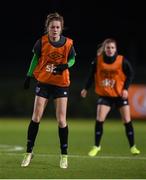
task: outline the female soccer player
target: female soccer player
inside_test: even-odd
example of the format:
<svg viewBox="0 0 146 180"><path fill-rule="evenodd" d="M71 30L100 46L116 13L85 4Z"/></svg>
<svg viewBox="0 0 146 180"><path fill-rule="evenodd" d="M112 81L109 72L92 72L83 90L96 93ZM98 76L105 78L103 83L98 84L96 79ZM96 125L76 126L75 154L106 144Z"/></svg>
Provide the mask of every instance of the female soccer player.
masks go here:
<svg viewBox="0 0 146 180"><path fill-rule="evenodd" d="M100 143L103 132L103 124L108 114L113 106L113 105L118 108L121 114L122 119L124 123L125 129L129 144L131 153L134 154L139 154L140 152L136 147L134 140L134 131L130 115L130 110L128 100L128 88L133 78L133 70L130 64L125 58L124 56L118 54L117 51L117 44L115 40L113 39L106 39L102 44L100 48L97 51L97 56L95 60L91 64L91 72L88 79L84 89L81 91L81 95L84 99L87 95L87 92L91 85L94 79L95 81L95 91L99 97L98 96L97 105L97 112L95 128L95 144L91 150L88 154L90 156L95 156L101 149Z"/></svg>
<svg viewBox="0 0 146 180"><path fill-rule="evenodd" d="M60 168L67 168L68 164L67 158L68 136L68 126L66 120L66 116L68 96L68 91L70 83L69 68L72 67L75 62L75 51L73 45L73 40L69 38L63 36L62 33L64 26L64 20L62 16L57 13L52 13L47 16L45 23L45 34L39 39L37 41L34 46L33 51L34 55L31 62L24 84L24 88L27 89L29 88L31 77L34 76L37 81L35 92L35 99L33 112L32 116L32 120L31 120L28 128L27 139L27 148L26 153L21 164L22 167L25 167L29 165L31 160L33 156L33 149L38 131L39 127L39 124L48 101L51 97L54 99L56 111L56 117L58 124L58 131L60 142L61 153L60 162Z"/></svg>

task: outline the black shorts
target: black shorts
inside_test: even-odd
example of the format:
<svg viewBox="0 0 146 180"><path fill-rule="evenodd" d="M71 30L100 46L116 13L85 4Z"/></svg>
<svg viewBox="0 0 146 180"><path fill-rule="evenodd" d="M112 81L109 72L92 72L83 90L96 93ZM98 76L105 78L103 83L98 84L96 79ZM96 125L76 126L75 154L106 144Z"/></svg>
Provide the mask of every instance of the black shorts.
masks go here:
<svg viewBox="0 0 146 180"><path fill-rule="evenodd" d="M69 89L68 87L63 87L47 84L45 84L38 82L36 87L35 90L35 94L38 96L43 97L48 99L52 97L53 99L63 97L68 97L68 93Z"/></svg>
<svg viewBox="0 0 146 180"><path fill-rule="evenodd" d="M113 107L119 108L126 105L129 105L128 99L122 99L122 97L111 97L99 96L98 100L97 101L97 105L106 105L111 107L115 106Z"/></svg>

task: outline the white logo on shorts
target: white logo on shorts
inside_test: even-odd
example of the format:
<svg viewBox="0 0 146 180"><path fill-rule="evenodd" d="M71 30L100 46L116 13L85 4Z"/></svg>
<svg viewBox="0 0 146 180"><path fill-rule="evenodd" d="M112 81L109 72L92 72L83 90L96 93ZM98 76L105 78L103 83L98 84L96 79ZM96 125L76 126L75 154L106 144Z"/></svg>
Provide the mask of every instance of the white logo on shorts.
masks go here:
<svg viewBox="0 0 146 180"><path fill-rule="evenodd" d="M67 95L67 92L65 90L64 95Z"/></svg>
<svg viewBox="0 0 146 180"><path fill-rule="evenodd" d="M124 101L123 104L127 104L127 101Z"/></svg>
<svg viewBox="0 0 146 180"><path fill-rule="evenodd" d="M36 93L39 93L40 89L40 87L36 87Z"/></svg>

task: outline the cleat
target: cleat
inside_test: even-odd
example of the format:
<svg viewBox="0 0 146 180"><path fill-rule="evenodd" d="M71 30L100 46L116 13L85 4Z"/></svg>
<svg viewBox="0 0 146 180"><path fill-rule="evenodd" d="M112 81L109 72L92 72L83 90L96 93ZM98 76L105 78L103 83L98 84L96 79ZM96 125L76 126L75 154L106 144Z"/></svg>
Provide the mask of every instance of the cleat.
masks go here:
<svg viewBox="0 0 146 180"><path fill-rule="evenodd" d="M140 154L140 150L137 149L135 145L131 147L130 150L133 155L137 155Z"/></svg>
<svg viewBox="0 0 146 180"><path fill-rule="evenodd" d="M60 158L60 168L66 169L68 166L68 156L66 155L61 155Z"/></svg>
<svg viewBox="0 0 146 180"><path fill-rule="evenodd" d="M33 157L33 153L25 153L24 156L23 160L21 164L21 167L26 167L30 164L31 160Z"/></svg>
<svg viewBox="0 0 146 180"><path fill-rule="evenodd" d="M99 151L101 150L101 146L93 146L91 150L89 151L88 155L92 157L96 156Z"/></svg>

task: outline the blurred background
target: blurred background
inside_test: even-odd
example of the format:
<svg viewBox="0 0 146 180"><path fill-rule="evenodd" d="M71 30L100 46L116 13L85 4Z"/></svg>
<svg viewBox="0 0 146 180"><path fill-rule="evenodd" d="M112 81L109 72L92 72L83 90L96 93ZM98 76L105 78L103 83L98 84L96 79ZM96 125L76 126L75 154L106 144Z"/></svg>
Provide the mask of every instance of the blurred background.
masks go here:
<svg viewBox="0 0 146 180"><path fill-rule="evenodd" d="M94 118L96 110L96 97L93 86L89 92L88 98L84 99L80 98L80 92L83 87L88 74L90 64L96 54L97 47L105 38L115 38L117 41L119 53L124 55L131 63L135 71L135 77L133 82L138 88L142 86L142 89L135 95L131 96L136 98L130 102L136 101L136 106L133 104L134 111L140 109L137 116L132 116L137 118L146 117L146 86L146 55L145 51L146 33L146 28L145 24L146 14L143 9L144 5L140 2L120 1L91 1L75 1L60 0L36 1L5 1L1 6L0 16L1 20L1 48L0 93L0 117L6 116L31 117L33 107L35 82L33 80L29 90L23 90L23 83L31 61L32 55L32 49L36 41L44 32L44 23L48 14L56 11L64 16L65 26L64 35L73 39L75 48L77 54L76 59L76 63L70 71L71 73L71 81L70 94L68 108L68 116L71 117ZM51 100L44 114L50 117L55 115L53 105ZM117 116L116 112L111 115L113 116Z"/></svg>

